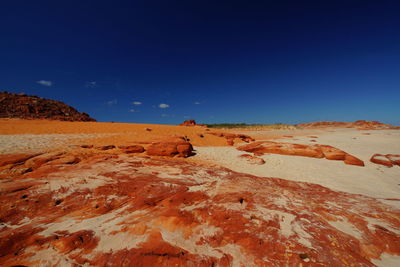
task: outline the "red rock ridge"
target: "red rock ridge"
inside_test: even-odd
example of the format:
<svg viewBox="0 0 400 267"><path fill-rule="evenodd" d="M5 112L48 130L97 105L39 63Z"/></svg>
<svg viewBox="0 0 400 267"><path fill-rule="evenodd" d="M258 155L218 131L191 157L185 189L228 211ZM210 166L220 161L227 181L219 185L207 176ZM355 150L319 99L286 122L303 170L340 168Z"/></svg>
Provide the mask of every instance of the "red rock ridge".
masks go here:
<svg viewBox="0 0 400 267"><path fill-rule="evenodd" d="M25 94L19 94L4 92L0 92L0 118L10 118L33 119L47 119L51 120L74 121L97 121L92 118L86 113L80 113L74 108L59 101L51 100L35 96L29 96Z"/></svg>
<svg viewBox="0 0 400 267"><path fill-rule="evenodd" d="M400 127L382 123L377 121L376 121L357 120L359 121L351 122L334 122L336 121L331 122L327 121L317 122L298 124L297 126L301 128L320 128L337 127L348 128L369 129L399 129Z"/></svg>

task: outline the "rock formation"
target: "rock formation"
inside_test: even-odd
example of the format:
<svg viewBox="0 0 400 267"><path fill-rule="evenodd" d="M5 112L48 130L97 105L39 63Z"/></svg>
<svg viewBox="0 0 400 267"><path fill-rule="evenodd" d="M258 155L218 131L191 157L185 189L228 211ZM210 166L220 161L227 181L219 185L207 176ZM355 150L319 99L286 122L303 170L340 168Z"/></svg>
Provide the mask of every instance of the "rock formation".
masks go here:
<svg viewBox="0 0 400 267"><path fill-rule="evenodd" d="M227 144L231 146L234 145L234 141L236 138L247 143L253 141L255 141L255 139L247 135L241 134L228 133L220 132L210 132L206 134L209 134L214 135L219 137L223 137L226 138L227 142Z"/></svg>
<svg viewBox="0 0 400 267"><path fill-rule="evenodd" d="M388 167L392 167L395 165L400 166L400 155L388 154L385 155L381 154L375 154L371 157L370 161L377 164L383 165Z"/></svg>
<svg viewBox="0 0 400 267"><path fill-rule="evenodd" d="M357 120L359 121L351 122L334 122L336 121L331 122L327 121L317 122L298 124L297 126L301 128L322 128L337 127L348 128L369 129L398 129L399 127L394 126L376 121Z"/></svg>
<svg viewBox="0 0 400 267"><path fill-rule="evenodd" d="M341 150L331 146L315 144L316 145L308 145L288 143L281 142L265 141L259 141L238 147L237 149L243 151L249 152L254 154L259 155L266 153L299 156L311 157L316 158L325 158L331 160L339 160L344 161L345 164L361 166L364 166L364 162L361 160Z"/></svg>
<svg viewBox="0 0 400 267"><path fill-rule="evenodd" d="M199 166L180 159L154 158L124 154L111 154L114 150L106 151L85 149L83 154L64 152L49 154L12 155L0 156L1 173L5 176L0 181L0 266L7 266L227 266L372 266L376 264L375 260L385 255L400 255L400 211L379 200L358 194L338 192L316 184L297 182L275 178L260 177L234 172L225 168ZM54 163L56 159L67 158L71 156L81 160L72 162ZM18 171L34 165L29 172Z"/></svg>
<svg viewBox="0 0 400 267"><path fill-rule="evenodd" d="M159 142L155 142L148 146L146 150L146 154L153 156L165 156L172 157L176 155L186 158L192 155L193 148L192 145L183 138L179 137L173 137L161 141Z"/></svg>
<svg viewBox="0 0 400 267"><path fill-rule="evenodd" d="M4 92L0 92L0 118L10 118L33 119L47 119L52 120L75 121L95 121L95 119L91 118L88 114L79 112L74 108L59 101L51 100L35 96L29 96L25 94L19 94Z"/></svg>
<svg viewBox="0 0 400 267"><path fill-rule="evenodd" d="M197 125L195 120L187 120L182 123L178 125L180 126L195 126Z"/></svg>

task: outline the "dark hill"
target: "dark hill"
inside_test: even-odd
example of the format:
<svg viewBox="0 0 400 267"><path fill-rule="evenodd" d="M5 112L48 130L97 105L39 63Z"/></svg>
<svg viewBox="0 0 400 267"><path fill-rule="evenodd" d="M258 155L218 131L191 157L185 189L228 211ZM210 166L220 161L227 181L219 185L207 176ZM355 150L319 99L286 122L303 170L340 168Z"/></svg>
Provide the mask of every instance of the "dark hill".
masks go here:
<svg viewBox="0 0 400 267"><path fill-rule="evenodd" d="M47 99L36 96L31 96L24 94L19 94L4 92L0 92L0 118L11 118L34 119L47 119L51 120L74 121L97 121L92 118L86 113L80 113L74 108L59 101Z"/></svg>

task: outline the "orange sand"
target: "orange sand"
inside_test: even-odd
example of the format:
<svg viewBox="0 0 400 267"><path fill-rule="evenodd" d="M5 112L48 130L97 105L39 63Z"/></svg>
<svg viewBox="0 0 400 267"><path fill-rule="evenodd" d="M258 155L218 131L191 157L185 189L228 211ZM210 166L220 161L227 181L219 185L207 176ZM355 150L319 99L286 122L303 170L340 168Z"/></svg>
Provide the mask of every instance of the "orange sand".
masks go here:
<svg viewBox="0 0 400 267"><path fill-rule="evenodd" d="M68 122L62 121L40 120L4 119L0 119L0 134L4 135L27 134L113 134L108 136L104 136L79 141L80 144L85 143L99 145L125 145L141 143L147 143L172 136L186 136L194 146L227 146L226 139L206 133L217 131L212 130L208 131L203 127L194 127L148 124L124 123L92 122ZM205 137L199 137L200 133ZM148 132L146 128L152 129ZM238 138L235 142L239 142Z"/></svg>

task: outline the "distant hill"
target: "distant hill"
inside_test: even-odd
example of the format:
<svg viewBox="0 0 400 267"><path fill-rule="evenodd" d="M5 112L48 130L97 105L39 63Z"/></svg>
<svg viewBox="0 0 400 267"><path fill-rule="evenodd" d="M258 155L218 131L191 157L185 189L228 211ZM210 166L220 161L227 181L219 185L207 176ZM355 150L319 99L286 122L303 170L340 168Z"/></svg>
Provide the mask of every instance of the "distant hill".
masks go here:
<svg viewBox="0 0 400 267"><path fill-rule="evenodd" d="M357 120L359 121L351 122L343 122L327 121L317 122L298 124L297 126L301 128L319 128L336 127L349 128L370 129L397 129L398 127L392 125L386 124L376 121Z"/></svg>
<svg viewBox="0 0 400 267"><path fill-rule="evenodd" d="M47 99L32 95L20 94L5 92L0 92L0 118L10 118L33 119L47 119L51 120L74 121L97 121L92 118L86 113L80 113L74 108L59 101Z"/></svg>

